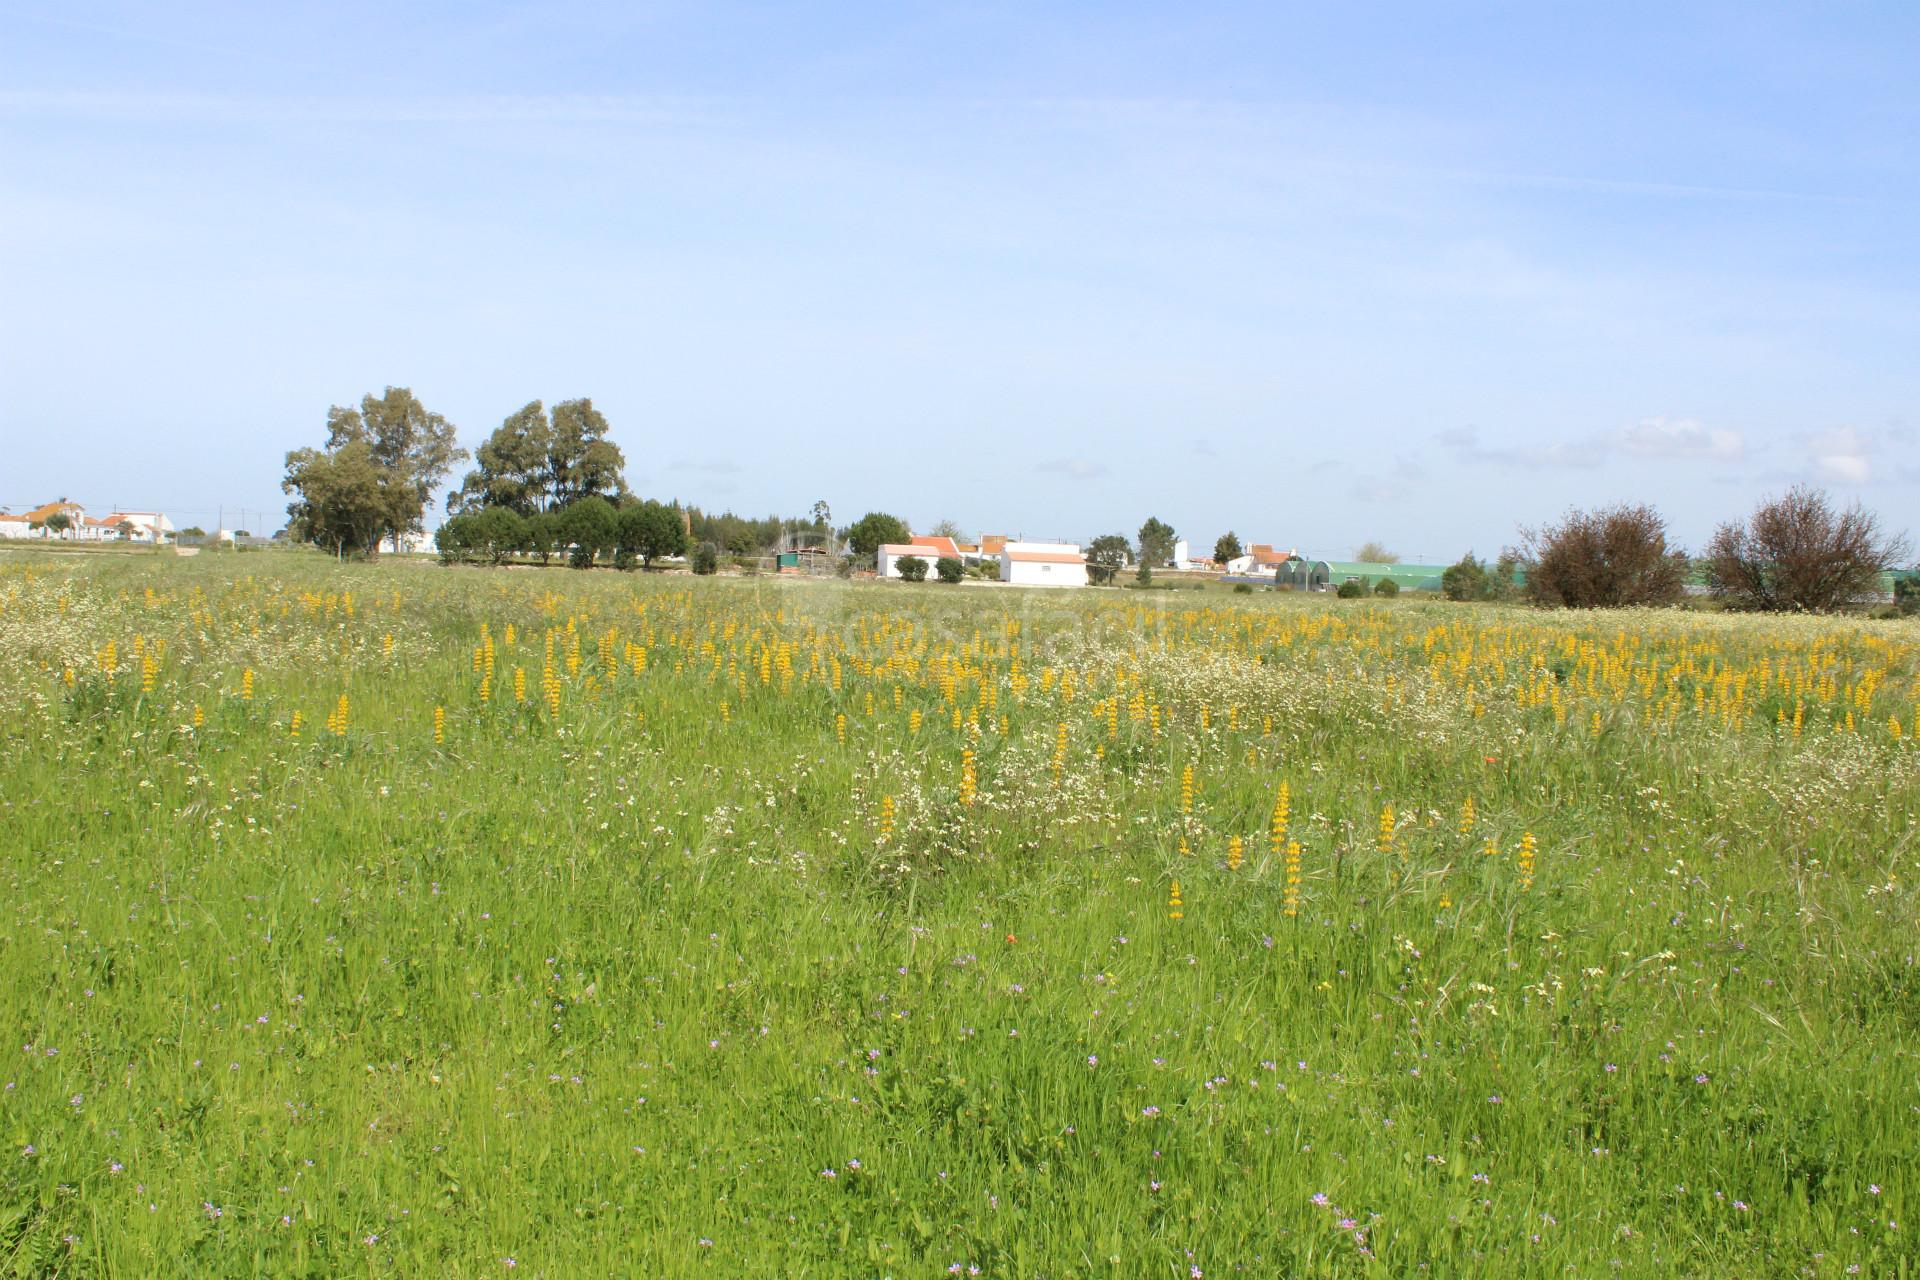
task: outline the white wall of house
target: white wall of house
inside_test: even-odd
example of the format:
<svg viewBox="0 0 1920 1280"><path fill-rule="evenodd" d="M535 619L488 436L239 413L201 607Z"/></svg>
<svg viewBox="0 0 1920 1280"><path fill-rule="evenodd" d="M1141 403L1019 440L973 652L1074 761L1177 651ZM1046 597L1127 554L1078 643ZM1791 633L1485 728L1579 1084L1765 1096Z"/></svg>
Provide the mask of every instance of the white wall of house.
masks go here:
<svg viewBox="0 0 1920 1280"><path fill-rule="evenodd" d="M939 554L930 548L913 546L908 544L882 544L876 552L876 576L883 579L888 578L899 579L898 561L911 556L925 561L930 577Z"/></svg>
<svg viewBox="0 0 1920 1280"><path fill-rule="evenodd" d="M1078 544L1062 543L1012 542L1008 544L1000 557L1000 581L1015 585L1075 587L1088 585L1086 564Z"/></svg>

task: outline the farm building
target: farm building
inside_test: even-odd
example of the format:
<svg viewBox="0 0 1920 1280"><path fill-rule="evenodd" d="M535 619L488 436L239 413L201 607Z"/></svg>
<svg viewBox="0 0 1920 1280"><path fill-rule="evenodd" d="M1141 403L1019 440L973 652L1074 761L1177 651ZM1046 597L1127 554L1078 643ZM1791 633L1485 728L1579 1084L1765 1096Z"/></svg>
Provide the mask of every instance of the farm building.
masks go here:
<svg viewBox="0 0 1920 1280"><path fill-rule="evenodd" d="M901 579L898 566L900 560L912 557L924 561L930 572L939 555L927 547L911 543L901 544L882 544L876 550L876 576L881 579Z"/></svg>
<svg viewBox="0 0 1920 1280"><path fill-rule="evenodd" d="M163 513L147 512L115 511L98 523L110 531L108 536L124 536L133 542L166 541L175 531L173 523ZM120 529L121 524L128 525L130 532Z"/></svg>
<svg viewBox="0 0 1920 1280"><path fill-rule="evenodd" d="M1086 559L1077 543L1006 542L1000 554L1000 579L1004 584L1071 587L1088 585Z"/></svg>
<svg viewBox="0 0 1920 1280"><path fill-rule="evenodd" d="M1392 563L1344 562L1327 562L1328 586L1336 590L1345 581L1360 580L1371 586L1384 579L1394 581L1402 591L1423 591L1440 592L1441 578L1447 566Z"/></svg>

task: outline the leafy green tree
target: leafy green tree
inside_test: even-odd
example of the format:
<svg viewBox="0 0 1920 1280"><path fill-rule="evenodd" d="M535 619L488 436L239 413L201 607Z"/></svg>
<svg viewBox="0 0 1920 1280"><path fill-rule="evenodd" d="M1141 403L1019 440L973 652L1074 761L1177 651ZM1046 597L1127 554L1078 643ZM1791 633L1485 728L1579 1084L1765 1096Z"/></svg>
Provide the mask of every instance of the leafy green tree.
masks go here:
<svg viewBox="0 0 1920 1280"><path fill-rule="evenodd" d="M691 560L691 567L694 574L702 576L711 576L717 573L719 556L717 550L711 542L703 542L694 550Z"/></svg>
<svg viewBox="0 0 1920 1280"><path fill-rule="evenodd" d="M1130 545L1123 535L1110 534L1097 537L1090 543L1087 555L1089 575L1096 584L1111 584L1125 564L1130 551Z"/></svg>
<svg viewBox="0 0 1920 1280"><path fill-rule="evenodd" d="M66 512L57 510L48 516L44 522L44 527L56 535L64 533L72 527L72 521Z"/></svg>
<svg viewBox="0 0 1920 1280"><path fill-rule="evenodd" d="M957 541L963 539L965 535L958 523L950 519L941 519L928 532L931 536L951 538Z"/></svg>
<svg viewBox="0 0 1920 1280"><path fill-rule="evenodd" d="M289 506L290 527L297 527L306 540L333 547L337 553L376 554L381 540L420 530L433 487L467 453L456 445L456 428L441 415L429 411L408 388L388 387L382 396L364 395L358 409L332 406L327 415L328 439L323 449L298 449L287 454L283 489L298 500Z"/></svg>
<svg viewBox="0 0 1920 1280"><path fill-rule="evenodd" d="M548 480L550 499L555 506L566 507L593 495L612 500L625 497L624 457L619 447L608 439L609 426L605 418L586 397L557 403L552 409Z"/></svg>
<svg viewBox="0 0 1920 1280"><path fill-rule="evenodd" d="M454 564L464 559L472 541L472 517L463 513L451 516L441 524L434 534L434 542L443 563Z"/></svg>
<svg viewBox="0 0 1920 1280"><path fill-rule="evenodd" d="M871 558L876 555L878 547L885 544L901 544L909 541L911 533L907 523L894 516L883 512L870 512L846 530L846 540L851 551L857 556Z"/></svg>
<svg viewBox="0 0 1920 1280"><path fill-rule="evenodd" d="M1458 601L1495 601L1510 600L1520 593L1519 579L1523 563L1518 552L1510 548L1504 550L1496 563L1489 565L1478 559L1470 552L1443 572L1441 579L1442 592L1448 599Z"/></svg>
<svg viewBox="0 0 1920 1280"><path fill-rule="evenodd" d="M686 548L686 535L681 512L652 498L623 507L619 513L618 544L622 554L639 556L644 566L650 566L655 558L681 554Z"/></svg>
<svg viewBox="0 0 1920 1280"><path fill-rule="evenodd" d="M940 582L951 585L959 583L964 576L965 568L963 561L956 557L942 556L935 562L935 571Z"/></svg>
<svg viewBox="0 0 1920 1280"><path fill-rule="evenodd" d="M370 443L364 439L348 439L324 449L304 448L288 452L283 489L296 498L288 507L289 529L293 537L330 549L336 556L374 554L391 518L392 502L387 471L375 461Z"/></svg>
<svg viewBox="0 0 1920 1280"><path fill-rule="evenodd" d="M1216 540L1213 559L1223 567L1228 561L1239 558L1245 554L1241 541L1233 531L1228 531Z"/></svg>
<svg viewBox="0 0 1920 1280"><path fill-rule="evenodd" d="M460 507L499 506L529 516L547 509L551 496L550 452L553 446L553 430L541 400L532 401L507 417L474 454L477 467L465 477L457 496Z"/></svg>
<svg viewBox="0 0 1920 1280"><path fill-rule="evenodd" d="M1142 566L1163 566L1171 559L1176 536L1174 528L1155 517L1150 517L1141 527L1138 535L1139 557Z"/></svg>
<svg viewBox="0 0 1920 1280"><path fill-rule="evenodd" d="M614 508L603 498L595 495L580 499L559 511L558 527L562 540L571 546L568 563L576 568L589 568L598 556L618 542L618 520Z"/></svg>
<svg viewBox="0 0 1920 1280"><path fill-rule="evenodd" d="M910 555L899 558L894 564L901 579L908 582L923 582L926 578L929 566L926 560L920 557Z"/></svg>
<svg viewBox="0 0 1920 1280"><path fill-rule="evenodd" d="M469 546L487 557L496 565L505 563L527 538L526 520L508 507L487 507L462 518L470 520Z"/></svg>
<svg viewBox="0 0 1920 1280"><path fill-rule="evenodd" d="M1391 598L1397 597L1401 592L1400 584L1396 580L1386 577L1382 577L1373 582L1373 594L1378 597Z"/></svg>
<svg viewBox="0 0 1920 1280"><path fill-rule="evenodd" d="M1143 558L1139 563L1136 574L1136 582L1139 587L1150 587L1153 580L1152 565Z"/></svg>
<svg viewBox="0 0 1920 1280"><path fill-rule="evenodd" d="M521 549L535 556L543 566L547 565L561 541L558 514L553 512L537 512L525 518Z"/></svg>

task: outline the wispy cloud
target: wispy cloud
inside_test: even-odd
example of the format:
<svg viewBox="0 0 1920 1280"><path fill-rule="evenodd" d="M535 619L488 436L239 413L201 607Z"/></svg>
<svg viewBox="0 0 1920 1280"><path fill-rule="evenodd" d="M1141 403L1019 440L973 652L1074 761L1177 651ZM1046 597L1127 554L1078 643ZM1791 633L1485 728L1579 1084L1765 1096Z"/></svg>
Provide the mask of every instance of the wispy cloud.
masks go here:
<svg viewBox="0 0 1920 1280"><path fill-rule="evenodd" d="M1676 459L1698 458L1731 461L1745 456L1745 440L1741 433L1732 429L1709 427L1695 420L1652 417L1621 428L1614 434L1614 442L1621 452L1637 457Z"/></svg>
<svg viewBox="0 0 1920 1280"><path fill-rule="evenodd" d="M1527 469L1592 469L1604 463L1608 451L1604 440L1596 437L1538 445L1488 445L1481 442L1476 427L1461 427L1440 433L1436 441L1461 463L1491 465Z"/></svg>
<svg viewBox="0 0 1920 1280"><path fill-rule="evenodd" d="M687 98L631 94L452 95L411 98L336 98L313 96L274 96L189 92L0 90L0 118L227 124L259 123L498 124L684 123L720 114L715 103Z"/></svg>
<svg viewBox="0 0 1920 1280"><path fill-rule="evenodd" d="M1075 479L1084 480L1100 478L1110 474L1110 468L1102 463L1081 457L1068 457L1054 459L1040 463L1035 469L1042 472L1063 474Z"/></svg>
<svg viewBox="0 0 1920 1280"><path fill-rule="evenodd" d="M1692 419L1651 417L1605 432L1547 443L1493 445L1481 442L1477 429L1470 426L1443 431L1435 438L1458 462L1537 470L1598 468L1615 456L1669 460L1736 461L1746 455L1745 437L1737 430L1709 426Z"/></svg>

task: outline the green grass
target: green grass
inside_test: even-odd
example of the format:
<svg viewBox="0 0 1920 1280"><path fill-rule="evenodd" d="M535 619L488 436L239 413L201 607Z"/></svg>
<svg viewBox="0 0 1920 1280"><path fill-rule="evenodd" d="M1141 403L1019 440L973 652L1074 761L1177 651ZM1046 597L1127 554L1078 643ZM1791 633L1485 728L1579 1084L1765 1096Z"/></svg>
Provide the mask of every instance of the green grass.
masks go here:
<svg viewBox="0 0 1920 1280"><path fill-rule="evenodd" d="M984 1276L1751 1275L1911 1274L1920 1072L1916 907L1920 637L1910 624L1651 614L1562 616L1437 602L1021 591L325 563L302 557L43 558L0 563L0 878L0 1022L0 1270L23 1275L548 1275ZM1268 826L1283 781L1303 858L1297 916ZM473 666L484 623L496 647L488 702ZM547 635L554 634L558 712L541 700ZM962 751L971 749L979 795L960 804ZM1530 885L1515 852L1528 832L1539 850ZM158 655L146 693L136 643ZM345 734L324 723L346 694Z"/></svg>

